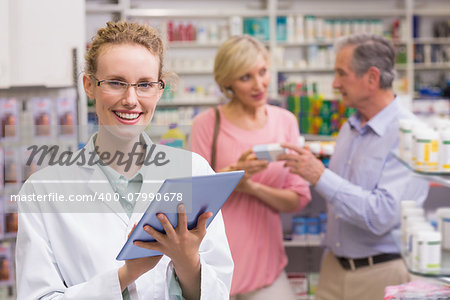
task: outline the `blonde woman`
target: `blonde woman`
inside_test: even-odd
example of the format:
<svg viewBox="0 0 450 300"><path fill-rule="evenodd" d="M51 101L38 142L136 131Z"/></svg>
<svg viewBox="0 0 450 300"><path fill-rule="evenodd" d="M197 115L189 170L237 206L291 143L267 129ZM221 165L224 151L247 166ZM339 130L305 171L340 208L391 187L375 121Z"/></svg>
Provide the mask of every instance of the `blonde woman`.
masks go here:
<svg viewBox="0 0 450 300"><path fill-rule="evenodd" d="M281 225L279 212L289 212L301 210L311 199L308 185L302 178L289 173L288 169L283 166L283 162L270 162L257 159L251 148L257 144L281 143L286 142L297 143L299 135L298 123L294 115L284 109L267 104L270 77L269 66L269 53L261 42L249 36L234 36L225 42L219 49L215 59L214 72L215 80L223 93L230 101L225 105L218 107L217 116L214 109L206 111L195 118L192 130L192 150L200 154L211 163L211 157L216 156L213 168L217 171L238 170L245 170L245 175L222 209L226 232L235 266L231 291L234 299L294 299L284 269L287 263L287 258L284 250ZM215 124L219 117L216 145L216 152L212 154Z"/></svg>

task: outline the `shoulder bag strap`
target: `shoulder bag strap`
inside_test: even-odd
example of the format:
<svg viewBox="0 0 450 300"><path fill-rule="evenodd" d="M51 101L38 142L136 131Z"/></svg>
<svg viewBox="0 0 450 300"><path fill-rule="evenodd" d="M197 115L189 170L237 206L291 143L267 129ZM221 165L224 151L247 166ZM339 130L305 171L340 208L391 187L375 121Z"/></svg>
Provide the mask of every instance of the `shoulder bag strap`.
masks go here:
<svg viewBox="0 0 450 300"><path fill-rule="evenodd" d="M216 163L216 154L217 142L217 138L219 133L220 127L220 115L219 110L216 106L215 111L216 116L212 145L211 160L211 166L215 171Z"/></svg>

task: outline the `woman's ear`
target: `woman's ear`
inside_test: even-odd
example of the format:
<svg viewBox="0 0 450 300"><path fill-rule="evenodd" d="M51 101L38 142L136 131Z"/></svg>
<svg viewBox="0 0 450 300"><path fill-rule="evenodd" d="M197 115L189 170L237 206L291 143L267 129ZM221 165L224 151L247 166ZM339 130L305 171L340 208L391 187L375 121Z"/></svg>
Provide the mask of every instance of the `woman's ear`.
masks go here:
<svg viewBox="0 0 450 300"><path fill-rule="evenodd" d="M91 77L85 74L84 76L83 74L83 84L86 95L91 99L95 99L94 94L94 85Z"/></svg>

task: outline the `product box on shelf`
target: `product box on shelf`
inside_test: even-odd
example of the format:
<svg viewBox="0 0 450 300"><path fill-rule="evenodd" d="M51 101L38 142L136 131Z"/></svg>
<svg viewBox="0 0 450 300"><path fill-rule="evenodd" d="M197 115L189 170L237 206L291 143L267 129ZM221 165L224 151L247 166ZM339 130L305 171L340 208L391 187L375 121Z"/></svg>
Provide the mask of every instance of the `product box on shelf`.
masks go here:
<svg viewBox="0 0 450 300"><path fill-rule="evenodd" d="M319 273L308 273L307 280L308 278L308 294L311 296L316 294L317 286L318 288L319 278Z"/></svg>
<svg viewBox="0 0 450 300"><path fill-rule="evenodd" d="M1 125L0 130L0 140L11 141L9 140L17 141L19 136L18 127L19 120L18 115L18 104L17 100L13 98L7 99L0 99L0 121Z"/></svg>
<svg viewBox="0 0 450 300"><path fill-rule="evenodd" d="M325 232L326 222L326 213L320 213L319 215L309 216L311 215L301 216L294 216L292 219L292 227L291 236L292 240L302 244L306 246L317 246L321 244Z"/></svg>
<svg viewBox="0 0 450 300"><path fill-rule="evenodd" d="M34 137L52 137L52 103L51 99L45 98L33 98L31 101L32 105L33 123L33 129Z"/></svg>
<svg viewBox="0 0 450 300"><path fill-rule="evenodd" d="M9 147L4 147L4 180L5 184L14 184L21 183L22 179L20 159L20 155L19 151L15 148Z"/></svg>
<svg viewBox="0 0 450 300"><path fill-rule="evenodd" d="M269 18L267 17L247 17L243 19L243 33L246 34L250 35L262 41L269 41L270 37L269 22Z"/></svg>
<svg viewBox="0 0 450 300"><path fill-rule="evenodd" d="M14 280L13 268L14 262L12 256L11 250L11 246L6 243L4 243L0 245L0 286L10 285L13 284Z"/></svg>
<svg viewBox="0 0 450 300"><path fill-rule="evenodd" d="M76 103L76 99L70 97L68 98L58 98L56 102L57 123L58 127L58 134L60 138L69 138L76 139L77 135L77 130Z"/></svg>
<svg viewBox="0 0 450 300"><path fill-rule="evenodd" d="M96 132L97 132L98 128L98 118L96 113L94 112L90 112L88 113L87 122L88 122L87 125L88 136L90 136Z"/></svg>
<svg viewBox="0 0 450 300"><path fill-rule="evenodd" d="M5 194L4 209L4 225L5 223L4 232L4 236L7 237L14 236L17 234L18 226L18 207L17 203L14 198L18 193L21 186L18 185L8 190Z"/></svg>
<svg viewBox="0 0 450 300"><path fill-rule="evenodd" d="M298 83L292 82L290 83L284 83L281 93L286 96L286 101L287 109L293 113L298 119L301 132L306 134L327 135L336 135L340 127L346 121L348 117L354 113L354 109L344 107L341 101L335 99L327 100L316 90L316 84L312 84L309 92L306 82Z"/></svg>
<svg viewBox="0 0 450 300"><path fill-rule="evenodd" d="M4 219L5 213L5 206L6 198L3 193L1 194L0 195L0 239L4 237L5 229L5 217Z"/></svg>
<svg viewBox="0 0 450 300"><path fill-rule="evenodd" d="M307 299L308 295L308 281L307 274L305 273L296 273L292 272L294 273L289 273L287 274L289 282L293 290L296 297L296 299Z"/></svg>
<svg viewBox="0 0 450 300"><path fill-rule="evenodd" d="M4 151L2 147L0 147L0 194L4 189L4 185L5 181L4 176L4 161L5 163L4 156Z"/></svg>

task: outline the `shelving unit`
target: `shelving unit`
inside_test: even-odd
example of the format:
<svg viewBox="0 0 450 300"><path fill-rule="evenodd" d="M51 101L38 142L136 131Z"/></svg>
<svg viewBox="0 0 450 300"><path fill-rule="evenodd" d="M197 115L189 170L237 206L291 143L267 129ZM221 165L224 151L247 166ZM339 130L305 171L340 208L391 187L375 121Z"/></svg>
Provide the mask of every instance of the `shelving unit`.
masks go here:
<svg viewBox="0 0 450 300"><path fill-rule="evenodd" d="M369 1L359 1L357 6L354 1L342 1L338 3L328 0L315 1L309 0L286 2L279 0L255 1L234 1L229 5L220 2L214 3L214 8L208 7L193 10L192 5L175 1L169 1L165 2L157 1L146 2L137 0L112 0L107 3L91 0L87 0L86 11L88 15L110 13L115 19L139 19L143 21L162 21L171 19L182 21L190 20L195 21L211 19L219 19L226 20L231 17L266 17L269 21L270 39L265 43L272 49L277 47L284 50L291 48L315 46L319 47L332 46L334 39L312 41L282 42L277 40L277 17L294 16L311 16L333 20L359 20L363 18L384 20L384 31L390 26L390 22L395 19L400 19L403 25L403 39L394 43L407 47L407 64L397 66L398 72L407 79L408 85L406 94L413 96L414 88L415 72L440 71L450 70L450 65L414 64L414 46L418 44L431 44L450 45L450 38L432 38L431 35L414 39L412 33L413 16L430 17L445 17L449 15L450 5L437 0L425 2L419 0L385 1L381 3L373 3ZM279 99L275 79L278 73L284 73L288 75L327 74L332 75L333 71L332 65L325 67L303 67L296 64L288 67L278 64L272 64L272 84L270 90L271 98ZM168 44L169 49L190 49L201 50L205 49L216 50L221 43L172 42ZM208 69L190 70L178 69L173 69L184 78L194 75L212 76L212 70Z"/></svg>
<svg viewBox="0 0 450 300"><path fill-rule="evenodd" d="M408 260L404 260L407 267L410 272L415 275L435 278L445 282L450 283L450 251L442 250L441 253L441 269L437 272L425 272L416 269L408 263ZM450 188L450 173L426 172L418 171L412 168L409 163L402 158L397 152L392 152L393 156L416 175L427 180L431 182L436 182L441 184L446 187Z"/></svg>
<svg viewBox="0 0 450 300"><path fill-rule="evenodd" d="M284 242L284 246L287 247L320 247L321 245L321 243L317 241L312 241L314 242L308 241L303 241L289 240L285 240Z"/></svg>

